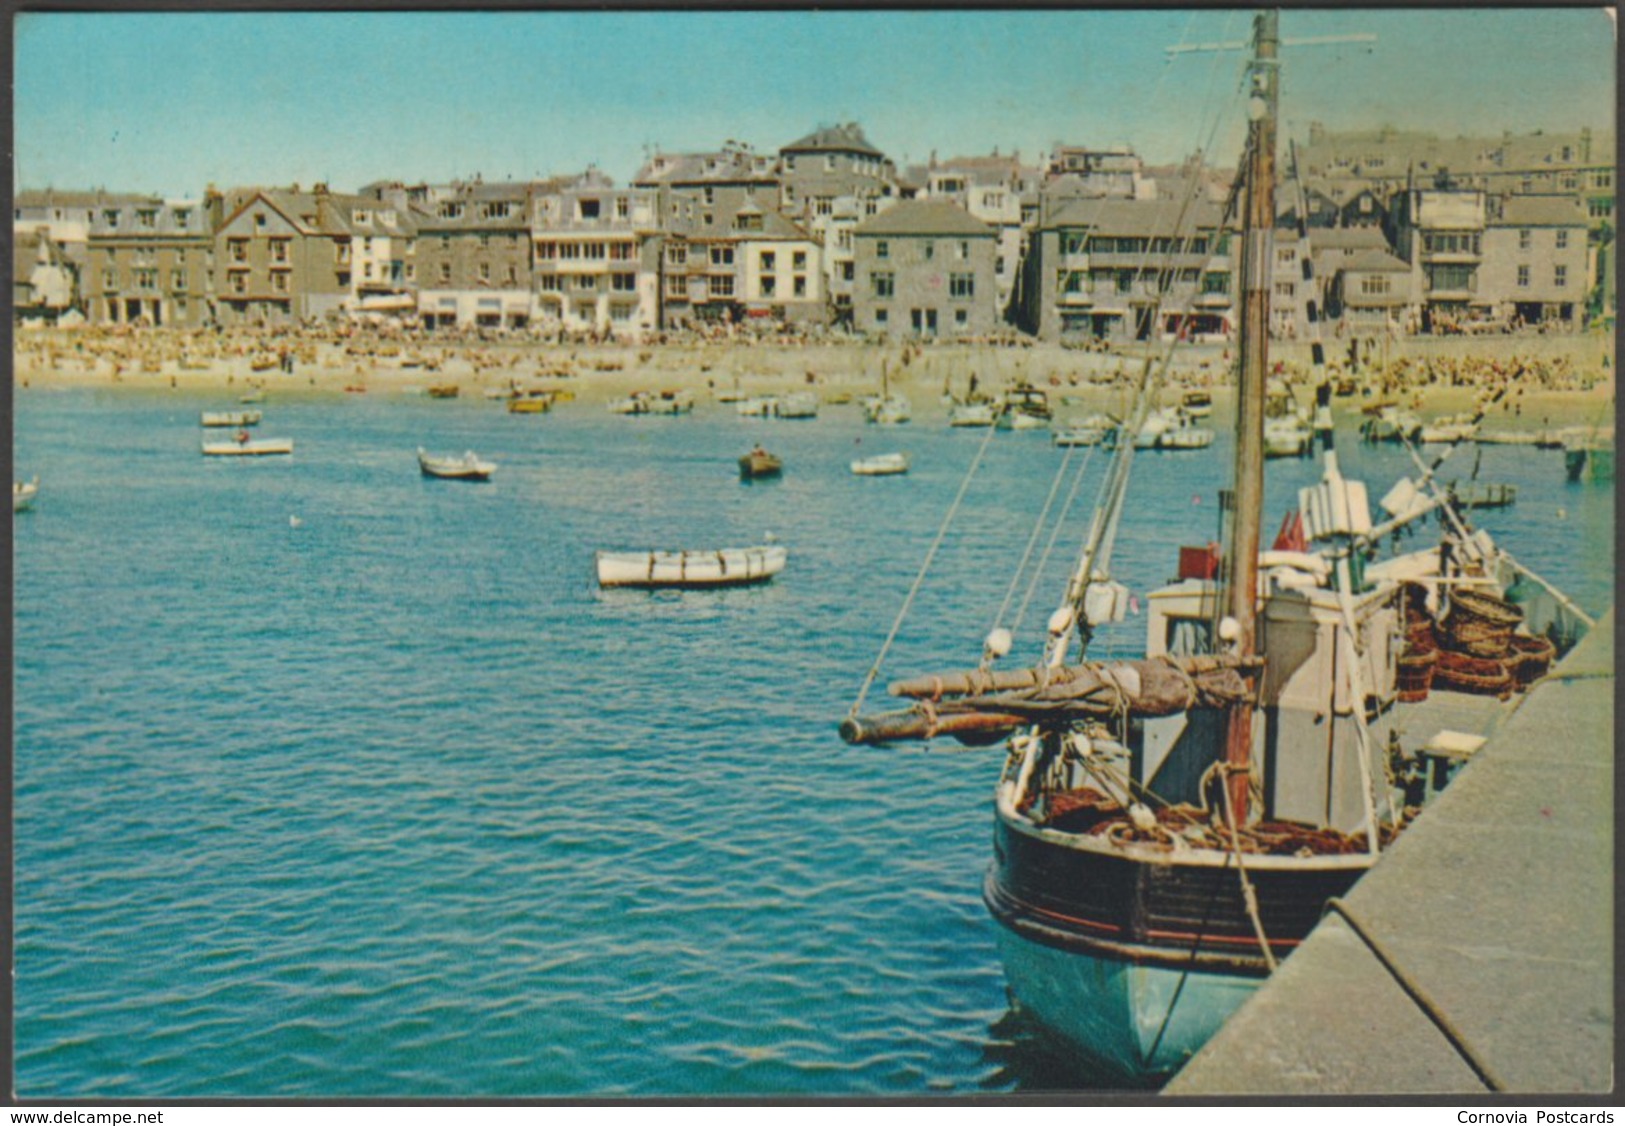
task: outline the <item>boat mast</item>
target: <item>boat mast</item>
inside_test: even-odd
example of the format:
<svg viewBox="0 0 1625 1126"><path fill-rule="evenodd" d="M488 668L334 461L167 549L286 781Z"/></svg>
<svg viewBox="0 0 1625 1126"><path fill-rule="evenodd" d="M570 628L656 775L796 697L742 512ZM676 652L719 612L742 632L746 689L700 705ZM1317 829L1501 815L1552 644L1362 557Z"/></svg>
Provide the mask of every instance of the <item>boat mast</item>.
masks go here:
<svg viewBox="0 0 1625 1126"><path fill-rule="evenodd" d="M1242 308L1240 329L1237 408L1237 442L1234 466L1234 519L1227 570L1229 615L1239 627L1235 650L1244 657L1256 654L1256 613L1263 490L1263 424L1268 358L1269 295L1273 248L1276 117L1278 101L1278 11L1266 9L1255 17L1248 106L1250 120L1245 175L1247 187L1241 241ZM1252 733L1252 708L1245 704L1231 709L1226 745L1227 783L1236 818L1244 822L1248 815Z"/></svg>

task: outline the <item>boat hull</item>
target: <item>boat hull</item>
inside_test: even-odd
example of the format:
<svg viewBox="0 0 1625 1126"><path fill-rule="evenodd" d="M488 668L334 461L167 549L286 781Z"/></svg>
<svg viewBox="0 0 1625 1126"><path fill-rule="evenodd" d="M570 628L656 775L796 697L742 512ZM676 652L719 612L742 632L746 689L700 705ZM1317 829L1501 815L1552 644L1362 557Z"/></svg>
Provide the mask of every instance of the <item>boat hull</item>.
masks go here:
<svg viewBox="0 0 1625 1126"><path fill-rule="evenodd" d="M854 475L867 476L880 476L906 474L911 466L906 455L892 454L851 461L849 468Z"/></svg>
<svg viewBox="0 0 1625 1126"><path fill-rule="evenodd" d="M1136 1086L1159 1085L1193 1056L1262 982L1256 977L1212 972L1204 973L1150 966L1064 949L1029 936L1001 919L996 934L1009 991L1017 1007L1033 1022L1090 1064L1091 1069L1122 1084Z"/></svg>
<svg viewBox="0 0 1625 1126"><path fill-rule="evenodd" d="M783 570L788 552L782 547L765 546L714 551L597 553L595 563L600 587L699 589L747 585L766 582Z"/></svg>
<svg viewBox="0 0 1625 1126"><path fill-rule="evenodd" d="M1211 1036L1269 972L1247 909L1238 873L1226 854L1194 849L1182 854L1125 851L1087 834L1039 829L1002 810L995 823L994 861L984 884L984 899L999 927L1009 988L1035 1021L1122 1081L1147 1084L1172 1073ZM1275 959L1282 960L1315 928L1328 898L1345 895L1371 864L1363 853L1311 857L1253 856L1247 862L1248 879L1257 892L1259 917Z"/></svg>
<svg viewBox="0 0 1625 1126"><path fill-rule="evenodd" d="M290 439L263 439L254 441L238 442L205 443L202 447L202 453L207 456L249 457L258 456L292 455L294 442Z"/></svg>

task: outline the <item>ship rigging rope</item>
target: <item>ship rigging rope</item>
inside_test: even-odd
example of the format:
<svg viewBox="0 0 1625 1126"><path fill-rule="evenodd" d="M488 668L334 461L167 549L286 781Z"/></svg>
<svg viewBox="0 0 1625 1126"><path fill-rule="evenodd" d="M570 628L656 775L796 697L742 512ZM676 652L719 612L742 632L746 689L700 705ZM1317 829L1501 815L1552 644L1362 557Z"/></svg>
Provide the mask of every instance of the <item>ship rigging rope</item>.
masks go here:
<svg viewBox="0 0 1625 1126"><path fill-rule="evenodd" d="M1017 612L1012 632L1019 627L1033 598L1040 580L1047 568L1048 563L1087 473L1088 465L1095 450L1091 448L1083 463L1079 468L1065 502L1053 526L1049 540L1030 579L1021 604Z"/></svg>
<svg viewBox="0 0 1625 1126"><path fill-rule="evenodd" d="M849 718L856 717L917 595L940 547L961 506L984 455L996 431L996 427L989 427L968 468L957 493L923 560L919 571L849 711Z"/></svg>
<svg viewBox="0 0 1625 1126"><path fill-rule="evenodd" d="M1459 1029L1414 979L1401 968L1388 950L1355 916L1343 900L1333 897L1326 902L1322 917L1334 913L1341 917L1406 994L1440 1031L1452 1047L1489 1090L1499 1092L1508 1090L1504 1082L1485 1061L1480 1058Z"/></svg>
<svg viewBox="0 0 1625 1126"><path fill-rule="evenodd" d="M1003 600L995 616L991 629L995 629L1002 624L1013 600L1017 588L1031 558L1033 550L1046 523L1050 510L1077 447L1069 446L1061 464L1054 475L1049 492L1033 526L1017 569L1013 574Z"/></svg>
<svg viewBox="0 0 1625 1126"><path fill-rule="evenodd" d="M1271 949L1260 917L1256 891L1246 871L1242 858L1236 820L1227 780L1220 787L1222 793L1231 846L1241 884L1244 904L1270 974L1275 972L1278 964Z"/></svg>

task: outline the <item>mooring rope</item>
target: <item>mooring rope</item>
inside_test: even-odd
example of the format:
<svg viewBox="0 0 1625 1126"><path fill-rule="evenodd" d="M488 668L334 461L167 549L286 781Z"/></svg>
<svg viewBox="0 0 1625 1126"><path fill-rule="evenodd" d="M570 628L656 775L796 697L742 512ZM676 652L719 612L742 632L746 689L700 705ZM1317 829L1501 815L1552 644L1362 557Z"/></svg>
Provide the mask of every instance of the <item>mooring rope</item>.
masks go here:
<svg viewBox="0 0 1625 1126"><path fill-rule="evenodd" d="M988 427L986 434L965 474L958 491L923 561L920 569L874 661L849 712L849 718L856 717L902 625L940 547L968 491L969 486L996 431L996 427Z"/></svg>

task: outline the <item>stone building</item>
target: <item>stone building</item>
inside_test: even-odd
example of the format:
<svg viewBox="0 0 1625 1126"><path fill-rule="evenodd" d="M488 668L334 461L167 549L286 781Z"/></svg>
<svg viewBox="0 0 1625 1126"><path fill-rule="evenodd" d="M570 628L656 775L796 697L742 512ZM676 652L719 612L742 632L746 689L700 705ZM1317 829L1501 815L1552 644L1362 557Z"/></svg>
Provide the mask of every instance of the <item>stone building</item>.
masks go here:
<svg viewBox="0 0 1625 1126"><path fill-rule="evenodd" d="M221 219L221 197L213 192L203 200L166 201L155 197L119 203L108 203L94 210L87 243L87 263L83 281L86 314L90 323L194 327L212 322L215 314L215 256L214 227Z"/></svg>
<svg viewBox="0 0 1625 1126"><path fill-rule="evenodd" d="M1486 219L1486 199L1483 190L1460 187L1442 176L1434 188L1411 188L1396 195L1392 209L1390 240L1398 257L1408 262L1417 280L1420 303L1420 329L1425 332L1453 332L1467 329L1475 323L1495 321L1498 301L1484 290L1480 275Z"/></svg>
<svg viewBox="0 0 1625 1126"><path fill-rule="evenodd" d="M387 307L407 311L411 303L400 300L409 284L405 269L415 229L411 215L385 201L370 196L332 193L324 183L307 192L297 189L237 189L226 194L224 219L215 234L215 287L217 320L226 325L285 323L355 315L370 307L366 299L385 296Z"/></svg>
<svg viewBox="0 0 1625 1126"><path fill-rule="evenodd" d="M1490 202L1490 213L1483 234L1482 294L1493 305L1498 321L1515 326L1556 325L1566 329L1579 329L1585 314L1588 259L1587 233L1588 215L1580 201L1565 195L1549 196L1516 196Z"/></svg>
<svg viewBox="0 0 1625 1126"><path fill-rule="evenodd" d="M661 260L662 327L678 327L696 322L739 322L751 317L795 323L822 322L827 312L821 272L821 247L812 235L771 206L772 195L766 204L749 195L726 219L725 228L714 218L710 224L698 222L692 213L679 213L667 226Z"/></svg>
<svg viewBox="0 0 1625 1126"><path fill-rule="evenodd" d="M615 188L608 179L594 172L559 190L538 195L532 204L531 231L535 252L534 282L536 313L541 323L578 331L635 335L653 330L659 326L659 194L651 189Z"/></svg>
<svg viewBox="0 0 1625 1126"><path fill-rule="evenodd" d="M410 210L416 234L401 255L399 278L407 288L421 324L428 328L461 327L515 328L528 324L533 312L531 223L536 186L528 183L487 183L479 180L442 185L422 193ZM396 277L392 261L389 277Z"/></svg>
<svg viewBox="0 0 1625 1126"><path fill-rule="evenodd" d="M996 305L1003 317L1010 306L1022 260L1027 251L1030 213L1024 206L1035 199L1044 179L1040 169L1022 165L1018 154L1000 156L996 150L990 157L955 157L938 162L934 153L929 165L908 169L908 178L920 185L917 197L951 202L996 230L998 239L995 261Z"/></svg>
<svg viewBox="0 0 1625 1126"><path fill-rule="evenodd" d="M1228 234L1222 229L1223 207L1200 199L1185 205L1173 200L1081 199L1063 202L1041 221L1024 267L1018 314L1021 327L1045 340L1086 337L1124 341L1159 336L1219 337L1230 333L1234 314Z"/></svg>
<svg viewBox="0 0 1625 1126"><path fill-rule="evenodd" d="M989 334L999 327L995 266L998 232L952 203L928 200L905 201L857 226L853 233L855 268L854 327L862 332L892 336L947 337Z"/></svg>
<svg viewBox="0 0 1625 1126"><path fill-rule="evenodd" d="M860 125L851 122L818 129L778 150L780 192L777 210L818 241L831 321L850 325L855 271L852 234L859 224L893 206L902 196L898 171L893 161L868 141Z"/></svg>

